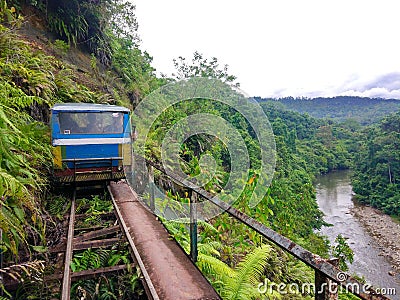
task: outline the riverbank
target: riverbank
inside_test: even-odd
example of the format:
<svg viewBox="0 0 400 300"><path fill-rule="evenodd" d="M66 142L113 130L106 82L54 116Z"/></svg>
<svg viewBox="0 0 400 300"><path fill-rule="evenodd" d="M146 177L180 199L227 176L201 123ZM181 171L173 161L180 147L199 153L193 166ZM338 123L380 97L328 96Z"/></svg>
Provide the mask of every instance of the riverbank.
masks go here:
<svg viewBox="0 0 400 300"><path fill-rule="evenodd" d="M372 207L360 205L356 205L351 208L351 212L369 232L380 251L379 255L388 258L392 265L392 269L388 274L399 278L400 274L400 224L396 222L389 216Z"/></svg>

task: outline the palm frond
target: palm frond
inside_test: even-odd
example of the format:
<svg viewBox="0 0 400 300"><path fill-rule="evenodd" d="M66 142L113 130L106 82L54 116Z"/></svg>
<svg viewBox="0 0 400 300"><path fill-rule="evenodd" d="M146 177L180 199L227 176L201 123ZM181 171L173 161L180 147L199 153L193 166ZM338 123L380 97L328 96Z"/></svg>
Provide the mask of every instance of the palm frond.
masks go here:
<svg viewBox="0 0 400 300"><path fill-rule="evenodd" d="M22 282L27 279L37 281L41 280L42 275L44 271L44 261L37 260L29 262L14 265L1 269L0 268L0 273L6 274L7 275L17 281Z"/></svg>
<svg viewBox="0 0 400 300"><path fill-rule="evenodd" d="M25 199L29 198L31 196L29 191L24 184L20 180L20 179L13 176L4 170L0 168L0 197L3 199L9 197L16 197L22 200Z"/></svg>

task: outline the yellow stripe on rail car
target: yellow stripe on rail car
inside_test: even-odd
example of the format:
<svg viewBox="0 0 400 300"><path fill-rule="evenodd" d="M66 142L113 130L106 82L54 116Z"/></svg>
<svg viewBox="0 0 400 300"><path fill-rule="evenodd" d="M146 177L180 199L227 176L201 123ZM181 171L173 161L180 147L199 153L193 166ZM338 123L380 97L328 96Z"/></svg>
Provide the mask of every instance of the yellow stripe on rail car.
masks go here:
<svg viewBox="0 0 400 300"><path fill-rule="evenodd" d="M54 160L54 168L58 168L61 169L62 167L62 151L61 146L56 146L55 148L54 146L52 152L53 150Z"/></svg>

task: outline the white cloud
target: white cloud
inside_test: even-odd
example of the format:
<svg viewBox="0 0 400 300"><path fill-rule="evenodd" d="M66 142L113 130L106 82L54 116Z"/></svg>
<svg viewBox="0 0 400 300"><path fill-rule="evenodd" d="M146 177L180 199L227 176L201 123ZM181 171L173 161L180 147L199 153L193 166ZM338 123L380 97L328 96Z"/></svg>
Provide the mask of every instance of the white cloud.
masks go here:
<svg viewBox="0 0 400 300"><path fill-rule="evenodd" d="M356 78L354 77L346 82L336 90L338 94L343 95L361 96L368 97L395 98L400 99L400 72L390 72L392 73L383 74L368 78L358 77Z"/></svg>
<svg viewBox="0 0 400 300"><path fill-rule="evenodd" d="M179 0L164 1L136 0L139 33L143 41L142 48L148 51L154 58L154 65L158 71L168 74L174 72L172 60L180 56L191 58L194 51L198 51L209 57L216 56L222 64L229 64L231 73L237 76L243 90L250 95L267 97L281 95L304 96L341 94L347 90L352 93L368 93L350 85L365 82L373 83L373 79L383 75L400 71L400 45L395 38L400 25L397 0L374 1L370 0L362 1L281 0L235 2L222 0L217 1L205 0L200 2ZM374 86L368 86L371 94L395 95L396 86L390 90L387 86L373 92Z"/></svg>

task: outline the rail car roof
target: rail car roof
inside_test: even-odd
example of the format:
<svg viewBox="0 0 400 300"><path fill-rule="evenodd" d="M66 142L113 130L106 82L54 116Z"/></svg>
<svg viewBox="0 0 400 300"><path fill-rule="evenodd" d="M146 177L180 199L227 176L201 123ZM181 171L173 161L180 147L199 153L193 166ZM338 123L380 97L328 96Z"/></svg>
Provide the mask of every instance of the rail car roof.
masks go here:
<svg viewBox="0 0 400 300"><path fill-rule="evenodd" d="M65 111L87 112L99 112L103 111L112 112L127 112L131 111L127 108L120 106L104 104L84 103L58 103L53 106L51 110L54 111L60 111L67 112Z"/></svg>

